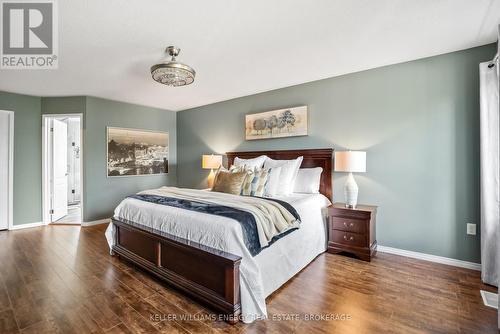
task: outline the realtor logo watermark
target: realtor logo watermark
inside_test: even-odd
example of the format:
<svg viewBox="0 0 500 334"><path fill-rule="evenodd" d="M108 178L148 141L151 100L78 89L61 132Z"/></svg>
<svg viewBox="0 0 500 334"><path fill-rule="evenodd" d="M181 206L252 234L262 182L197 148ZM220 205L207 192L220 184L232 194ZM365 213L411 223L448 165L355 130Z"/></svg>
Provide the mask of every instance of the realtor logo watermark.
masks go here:
<svg viewBox="0 0 500 334"><path fill-rule="evenodd" d="M0 69L56 69L58 66L58 44L57 11L55 0L22 1L20 0L0 0L1 7L0 17L2 22L0 64Z"/></svg>

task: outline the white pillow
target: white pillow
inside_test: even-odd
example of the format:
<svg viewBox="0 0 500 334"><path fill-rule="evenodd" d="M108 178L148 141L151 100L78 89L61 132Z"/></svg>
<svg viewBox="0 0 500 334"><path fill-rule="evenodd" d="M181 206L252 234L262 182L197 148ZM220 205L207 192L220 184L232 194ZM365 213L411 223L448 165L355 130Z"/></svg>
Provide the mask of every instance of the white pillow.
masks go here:
<svg viewBox="0 0 500 334"><path fill-rule="evenodd" d="M242 159L238 157L237 156L234 160L234 166L243 166L253 168L262 168L262 167L264 163L267 158L267 156L263 155L260 156L255 158L249 159Z"/></svg>
<svg viewBox="0 0 500 334"><path fill-rule="evenodd" d="M264 196L267 197L274 197L277 193L278 188L280 179L281 171L282 167L275 167L268 170L269 174L266 185L265 186Z"/></svg>
<svg viewBox="0 0 500 334"><path fill-rule="evenodd" d="M280 181L278 186L277 195L287 195L293 192L295 180L297 176L298 171L302 162L303 157L301 156L297 158L292 160L276 160L269 158L265 159L264 168L267 169L275 167L282 167L280 175Z"/></svg>
<svg viewBox="0 0 500 334"><path fill-rule="evenodd" d="M323 170L320 166L315 168L309 168L299 169L294 187L294 193L309 193L314 194L319 193L320 185L321 174Z"/></svg>

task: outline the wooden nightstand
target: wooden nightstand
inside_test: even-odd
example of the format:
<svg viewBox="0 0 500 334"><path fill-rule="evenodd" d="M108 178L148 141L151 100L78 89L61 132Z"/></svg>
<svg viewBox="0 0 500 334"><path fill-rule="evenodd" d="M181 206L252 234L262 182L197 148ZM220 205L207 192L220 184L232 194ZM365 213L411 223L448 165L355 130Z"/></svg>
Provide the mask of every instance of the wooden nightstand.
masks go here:
<svg viewBox="0 0 500 334"><path fill-rule="evenodd" d="M371 257L375 255L377 246L376 235L376 216L377 206L358 205L355 209L346 209L344 203L335 203L328 208L328 220L329 224L328 233L328 252L333 253L348 252L354 254L363 260L370 261Z"/></svg>

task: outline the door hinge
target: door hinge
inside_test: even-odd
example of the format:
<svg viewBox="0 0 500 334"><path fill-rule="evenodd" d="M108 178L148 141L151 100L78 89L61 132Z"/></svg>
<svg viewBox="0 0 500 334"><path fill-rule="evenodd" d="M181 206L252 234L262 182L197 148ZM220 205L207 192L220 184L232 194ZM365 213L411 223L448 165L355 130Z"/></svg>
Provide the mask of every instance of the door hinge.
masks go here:
<svg viewBox="0 0 500 334"><path fill-rule="evenodd" d="M53 132L54 130L53 126L52 128L51 126L50 131Z"/></svg>
<svg viewBox="0 0 500 334"><path fill-rule="evenodd" d="M54 210L52 208L49 212L49 214L54 214Z"/></svg>
<svg viewBox="0 0 500 334"><path fill-rule="evenodd" d="M72 189L72 194L75 194L75 189Z"/></svg>

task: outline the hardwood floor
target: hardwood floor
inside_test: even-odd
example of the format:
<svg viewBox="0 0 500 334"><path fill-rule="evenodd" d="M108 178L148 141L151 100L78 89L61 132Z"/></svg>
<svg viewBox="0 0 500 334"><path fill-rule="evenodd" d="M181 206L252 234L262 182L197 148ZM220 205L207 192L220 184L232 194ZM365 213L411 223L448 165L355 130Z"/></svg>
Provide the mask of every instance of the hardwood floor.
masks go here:
<svg viewBox="0 0 500 334"><path fill-rule="evenodd" d="M242 323L232 326L217 320L212 312L137 269L110 256L104 236L105 224L92 227L82 228L78 226L51 226L0 233L0 333L265 333L472 333L497 333L496 310L483 306L478 289L496 290L481 284L479 272L380 253L369 263L338 255L323 254L278 291L268 298L268 311L270 319L247 325ZM323 319L306 319L311 314L315 314Z"/></svg>

